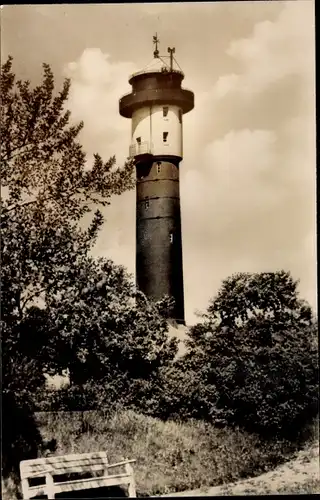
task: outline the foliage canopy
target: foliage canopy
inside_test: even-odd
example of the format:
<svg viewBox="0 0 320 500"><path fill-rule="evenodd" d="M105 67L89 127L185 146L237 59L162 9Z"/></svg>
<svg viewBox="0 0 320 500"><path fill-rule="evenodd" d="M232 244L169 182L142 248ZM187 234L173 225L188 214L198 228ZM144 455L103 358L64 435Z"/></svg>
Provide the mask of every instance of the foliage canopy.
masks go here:
<svg viewBox="0 0 320 500"><path fill-rule="evenodd" d="M289 272L281 271L273 273L239 273L225 279L216 297L211 300L201 322L193 326L189 332L188 351L185 356L176 366L175 377L168 381L166 397L168 406L167 412L176 411L179 400L185 401L185 415L207 418L221 425L241 426L248 430L267 435L282 433L292 434L316 414L318 406L318 374L317 327L310 305L298 297L297 283ZM195 384L185 384L185 378L193 380Z"/></svg>
<svg viewBox="0 0 320 500"><path fill-rule="evenodd" d="M43 82L33 89L28 81L16 81L12 68L12 57L1 68L1 94L2 104L1 135L2 140L1 157L2 198L1 205L2 261L1 271L2 291L2 314L1 319L3 336L4 386L6 390L32 392L45 383L44 373L60 373L67 368L73 383L80 384L94 378L101 379L118 371L134 377L146 376L158 366L174 357L176 348L174 341L167 341L167 325L160 313L165 306L166 300L156 306L151 304L135 290L131 277L123 268L106 259L93 259L91 252L103 223L103 216L98 207L110 204L111 197L134 187L133 162L129 159L122 168L117 166L115 156L105 162L95 153L93 166L88 168L86 157L78 138L84 124L73 125L67 109L70 81L66 79L60 92L55 91L52 71L47 64L43 64ZM84 217L92 219L87 227Z"/></svg>

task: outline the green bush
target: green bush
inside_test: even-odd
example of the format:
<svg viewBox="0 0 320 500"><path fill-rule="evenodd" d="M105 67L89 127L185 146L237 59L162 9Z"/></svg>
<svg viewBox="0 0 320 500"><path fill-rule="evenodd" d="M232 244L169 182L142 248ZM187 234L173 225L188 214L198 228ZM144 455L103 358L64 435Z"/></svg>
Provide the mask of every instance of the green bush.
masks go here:
<svg viewBox="0 0 320 500"><path fill-rule="evenodd" d="M159 382L161 389L157 391L158 396L157 405L155 405L153 415L165 420L169 419L174 420L186 420L192 418L198 418L204 420L210 420L210 414L211 402L215 400L215 388L211 385L206 384L201 371L196 369L184 359L179 359L169 367L163 370Z"/></svg>
<svg viewBox="0 0 320 500"><path fill-rule="evenodd" d="M4 431L2 434L2 473L5 478L12 474L19 478L19 464L21 460L25 460L31 458L36 458L44 443L35 421L31 403L26 394L21 393L18 397L12 392L5 390L2 395L2 427Z"/></svg>
<svg viewBox="0 0 320 500"><path fill-rule="evenodd" d="M297 285L288 273L239 274L225 280L216 298L212 300L202 322L192 327L189 332L188 350L183 359L176 363L173 372L167 377L162 398L163 413L177 412L182 417L187 418L191 415L195 417L209 419L217 425L239 426L251 432L257 432L265 436L281 435L294 438L318 412L318 369L317 326L313 318L310 306L298 298Z"/></svg>

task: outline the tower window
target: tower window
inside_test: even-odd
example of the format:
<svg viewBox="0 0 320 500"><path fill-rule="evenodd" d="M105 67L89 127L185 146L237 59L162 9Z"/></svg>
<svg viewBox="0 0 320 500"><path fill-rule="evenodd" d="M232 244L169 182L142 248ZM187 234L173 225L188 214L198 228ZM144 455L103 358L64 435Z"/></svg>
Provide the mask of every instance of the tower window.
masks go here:
<svg viewBox="0 0 320 500"><path fill-rule="evenodd" d="M163 132L163 142L167 142L168 134L168 132Z"/></svg>
<svg viewBox="0 0 320 500"><path fill-rule="evenodd" d="M149 207L149 200L145 200L145 209L148 209Z"/></svg>
<svg viewBox="0 0 320 500"><path fill-rule="evenodd" d="M179 122L182 123L182 111L183 110L179 109Z"/></svg>
<svg viewBox="0 0 320 500"><path fill-rule="evenodd" d="M157 173L159 174L161 170L161 162L157 162Z"/></svg>
<svg viewBox="0 0 320 500"><path fill-rule="evenodd" d="M138 145L141 145L141 137L137 137L136 140Z"/></svg>
<svg viewBox="0 0 320 500"><path fill-rule="evenodd" d="M173 243L173 232L170 232L170 243Z"/></svg>
<svg viewBox="0 0 320 500"><path fill-rule="evenodd" d="M163 117L167 117L169 108L170 107L167 106L163 107Z"/></svg>

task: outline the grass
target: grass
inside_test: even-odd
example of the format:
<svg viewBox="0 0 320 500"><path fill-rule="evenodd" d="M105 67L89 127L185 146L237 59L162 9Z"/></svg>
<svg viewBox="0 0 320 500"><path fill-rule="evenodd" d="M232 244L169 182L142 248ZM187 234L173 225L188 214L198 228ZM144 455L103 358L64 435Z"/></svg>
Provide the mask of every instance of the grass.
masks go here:
<svg viewBox="0 0 320 500"><path fill-rule="evenodd" d="M278 490L279 495L280 494L319 494L320 492L320 480L318 479L310 479L308 480L302 484L297 484L292 487L293 486L286 486Z"/></svg>
<svg viewBox="0 0 320 500"><path fill-rule="evenodd" d="M319 462L319 447L317 442L312 445L309 444L297 453L294 459L278 467L274 470L255 478L225 485L220 488L216 488L209 490L208 494L223 496L256 495L266 495L281 494L285 495L292 494L313 494L320 493Z"/></svg>
<svg viewBox="0 0 320 500"><path fill-rule="evenodd" d="M269 489L267 485L259 488L252 488L248 487L247 489L243 490L243 495L248 496L252 495L256 496L275 495L273 494L285 495L308 494L320 494L320 480L314 479L310 479L302 484L298 484L281 487L276 491ZM236 493L234 494L231 489L227 488L218 496L237 496L240 494Z"/></svg>
<svg viewBox="0 0 320 500"><path fill-rule="evenodd" d="M279 464L293 456L294 451L293 447L284 442L270 443L262 442L258 437L239 430L219 429L203 422L192 420L186 423L169 421L163 422L158 419L144 416L132 411L120 411L110 417L99 411L77 412L37 413L36 418L44 440L57 439L57 448L54 454L61 455L71 453L81 453L93 451L107 451L110 462L117 461L123 458L133 458L137 460L134 467L138 496L151 496L219 485L249 477L253 477L273 469ZM14 500L18 496L14 490L18 485L12 480L5 483L4 500Z"/></svg>

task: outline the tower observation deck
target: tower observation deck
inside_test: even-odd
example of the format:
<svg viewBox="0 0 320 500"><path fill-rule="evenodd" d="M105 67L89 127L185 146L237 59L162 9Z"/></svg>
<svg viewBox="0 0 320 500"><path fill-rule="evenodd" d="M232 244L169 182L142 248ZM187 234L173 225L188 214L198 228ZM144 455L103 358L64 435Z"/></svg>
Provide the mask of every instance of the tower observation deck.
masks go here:
<svg viewBox="0 0 320 500"><path fill-rule="evenodd" d="M184 76L174 57L175 49L168 48L169 56L160 56L158 49L159 40L155 35L154 40L155 48L153 60L145 69L134 74L128 79L133 89L119 100L119 111L122 116L131 119L132 126L129 156L134 157L136 168L136 280L138 288L151 300L160 300L165 294L175 298L175 306L172 319L181 324L185 324L184 305L183 271L179 175L179 165L183 156L183 115L194 108L194 92L180 87Z"/></svg>

